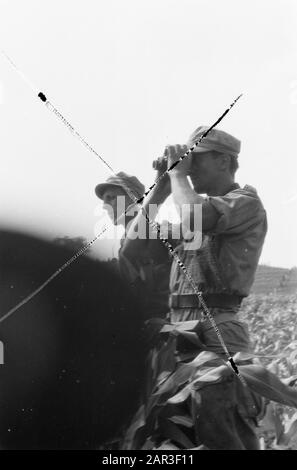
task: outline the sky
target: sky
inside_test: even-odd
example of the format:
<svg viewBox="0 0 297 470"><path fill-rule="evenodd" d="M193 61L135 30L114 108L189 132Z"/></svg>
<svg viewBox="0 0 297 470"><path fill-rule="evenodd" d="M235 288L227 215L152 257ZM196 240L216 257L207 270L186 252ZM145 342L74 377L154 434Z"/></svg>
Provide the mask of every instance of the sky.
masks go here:
<svg viewBox="0 0 297 470"><path fill-rule="evenodd" d="M268 214L268 231L260 263L289 268L297 265L296 235L297 185L297 0L251 0L247 2L235 0L63 0L0 0L0 48L6 52L29 80L29 84L14 70L4 57L0 55L0 222L1 226L17 228L52 239L61 236L93 238L98 225L108 223L93 188L109 176L110 172L97 157L86 150L36 96L39 91L44 92L48 98L97 152L117 171L123 171L136 176L148 187L155 180L151 162L163 153L165 145L185 142L196 127L213 123L241 92L242 97L218 127L241 139L240 167L236 180L241 185L249 184L257 189ZM117 241L97 240L92 252L105 258L115 256Z"/></svg>

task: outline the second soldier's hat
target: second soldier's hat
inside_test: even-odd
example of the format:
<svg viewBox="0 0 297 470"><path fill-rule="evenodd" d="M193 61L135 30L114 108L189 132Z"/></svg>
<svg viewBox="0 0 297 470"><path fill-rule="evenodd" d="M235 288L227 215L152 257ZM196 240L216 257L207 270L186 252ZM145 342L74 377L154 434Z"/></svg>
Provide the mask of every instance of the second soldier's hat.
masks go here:
<svg viewBox="0 0 297 470"><path fill-rule="evenodd" d="M110 176L105 183L98 184L95 188L95 192L98 198L102 199L104 192L108 187L115 186L121 187L123 189L127 192L127 188L138 198L144 195L145 190L145 186L139 181L137 177L128 175L124 172L120 172L115 175Z"/></svg>

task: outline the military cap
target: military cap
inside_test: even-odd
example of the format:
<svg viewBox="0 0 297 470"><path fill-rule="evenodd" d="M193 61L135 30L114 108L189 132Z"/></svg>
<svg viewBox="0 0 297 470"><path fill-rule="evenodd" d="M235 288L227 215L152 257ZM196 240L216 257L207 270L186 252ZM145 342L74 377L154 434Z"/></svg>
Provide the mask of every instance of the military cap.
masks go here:
<svg viewBox="0 0 297 470"><path fill-rule="evenodd" d="M194 153L203 153L208 151L213 150L231 155L237 157L240 151L241 143L238 139L224 131L216 129L212 129L193 150ZM187 143L188 148L192 148L195 144L207 130L210 127L204 126L199 126L191 135Z"/></svg>
<svg viewBox="0 0 297 470"><path fill-rule="evenodd" d="M124 172L120 172L115 175L110 176L106 181L106 182L98 184L95 188L95 192L99 199L103 199L104 192L108 187L115 186L121 187L125 192L129 195L126 188L127 188L138 198L144 195L145 190L145 186L139 181L137 177L128 175Z"/></svg>

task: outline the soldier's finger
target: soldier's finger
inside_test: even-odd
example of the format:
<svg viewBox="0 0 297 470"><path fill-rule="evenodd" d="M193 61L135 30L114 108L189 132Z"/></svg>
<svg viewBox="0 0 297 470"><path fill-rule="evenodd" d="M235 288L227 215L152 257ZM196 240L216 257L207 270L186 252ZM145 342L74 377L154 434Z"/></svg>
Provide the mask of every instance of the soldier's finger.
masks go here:
<svg viewBox="0 0 297 470"><path fill-rule="evenodd" d="M184 146L179 144L177 144L176 147L176 149L178 157L180 157L184 155L186 150L184 150Z"/></svg>
<svg viewBox="0 0 297 470"><path fill-rule="evenodd" d="M176 146L174 145L168 145L167 148L167 155L171 158L176 158Z"/></svg>
<svg viewBox="0 0 297 470"><path fill-rule="evenodd" d="M183 146L182 144L182 150L183 156L188 150L188 146L184 144ZM189 153L190 155L190 152Z"/></svg>

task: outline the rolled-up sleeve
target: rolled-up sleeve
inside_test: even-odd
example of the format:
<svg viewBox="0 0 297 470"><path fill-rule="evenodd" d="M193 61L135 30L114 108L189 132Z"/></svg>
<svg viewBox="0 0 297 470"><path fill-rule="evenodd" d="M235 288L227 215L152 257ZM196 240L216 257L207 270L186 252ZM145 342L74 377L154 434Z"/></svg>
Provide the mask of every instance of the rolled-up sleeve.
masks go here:
<svg viewBox="0 0 297 470"><path fill-rule="evenodd" d="M255 195L242 191L233 191L223 196L212 196L208 197L204 204L212 206L217 212L219 216L214 227L211 228L210 232L215 233L239 234L250 228L251 226L260 222L267 216L259 198Z"/></svg>

